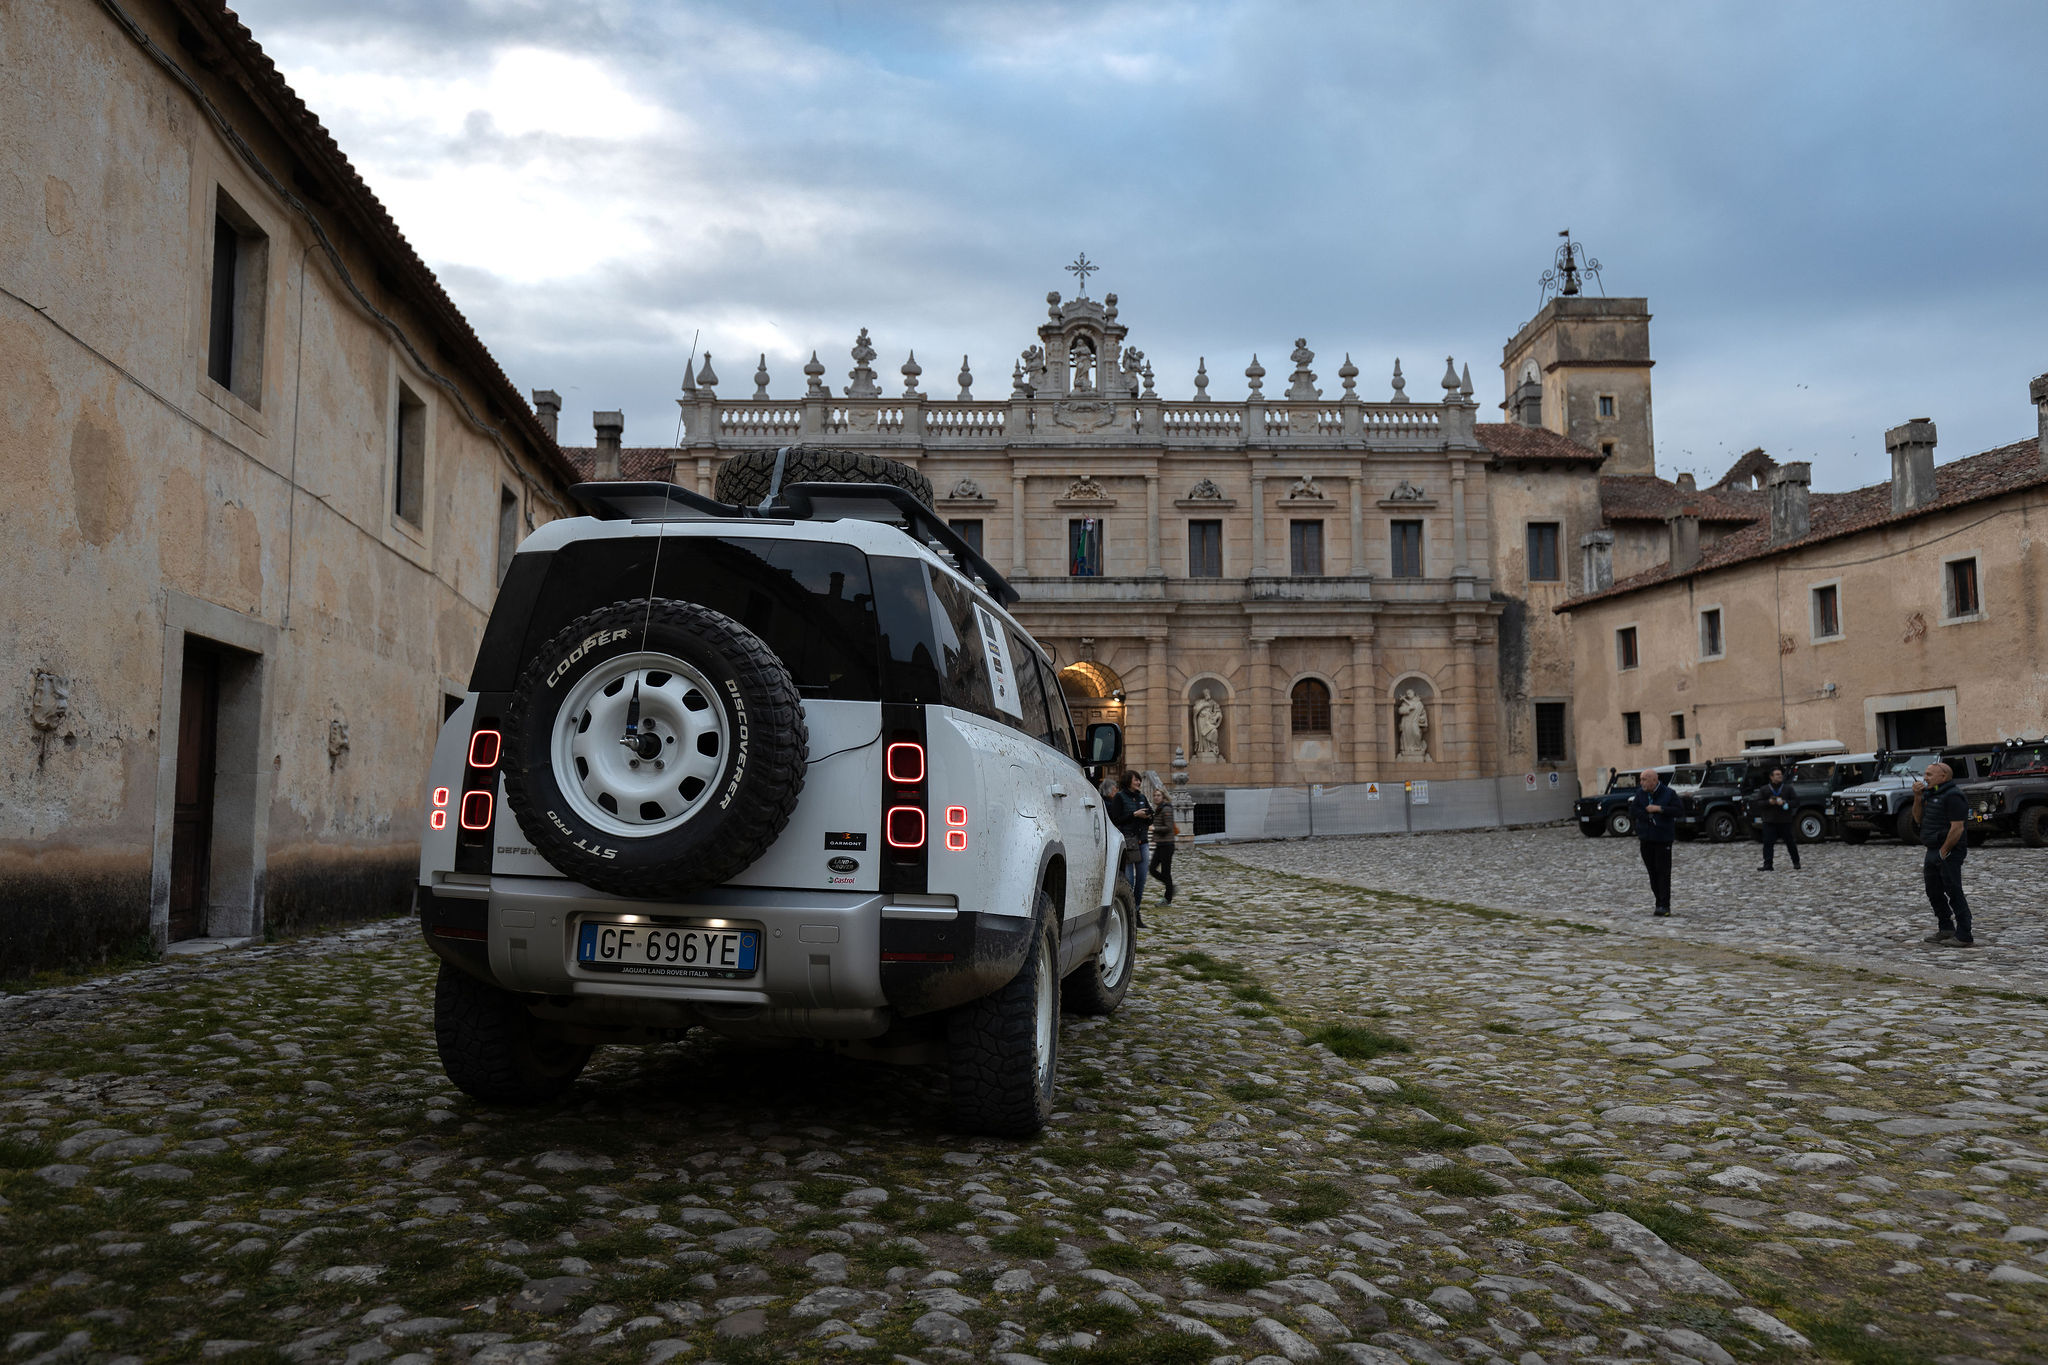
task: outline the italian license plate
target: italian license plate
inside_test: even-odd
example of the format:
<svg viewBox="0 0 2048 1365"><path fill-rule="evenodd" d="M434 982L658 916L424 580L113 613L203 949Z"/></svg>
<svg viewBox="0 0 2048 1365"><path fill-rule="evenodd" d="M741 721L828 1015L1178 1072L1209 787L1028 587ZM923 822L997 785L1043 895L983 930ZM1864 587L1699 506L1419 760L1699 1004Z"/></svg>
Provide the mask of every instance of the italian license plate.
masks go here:
<svg viewBox="0 0 2048 1365"><path fill-rule="evenodd" d="M577 965L587 970L656 977L734 979L752 976L758 968L760 932L752 929L716 929L643 923L631 924L585 919L578 928Z"/></svg>

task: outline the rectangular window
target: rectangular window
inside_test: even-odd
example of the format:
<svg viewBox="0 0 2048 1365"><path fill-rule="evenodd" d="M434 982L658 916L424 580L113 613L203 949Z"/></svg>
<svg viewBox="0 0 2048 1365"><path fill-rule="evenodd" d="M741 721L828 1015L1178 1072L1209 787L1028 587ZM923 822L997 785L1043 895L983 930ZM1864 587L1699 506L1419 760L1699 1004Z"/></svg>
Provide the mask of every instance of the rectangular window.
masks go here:
<svg viewBox="0 0 2048 1365"><path fill-rule="evenodd" d="M1612 441L1604 441L1600 443L1600 451L1603 459L1611 458L1615 452L1615 443Z"/></svg>
<svg viewBox="0 0 2048 1365"><path fill-rule="evenodd" d="M1615 399L1613 395L1600 395L1598 399L1598 415L1603 418L1611 418L1615 416Z"/></svg>
<svg viewBox="0 0 2048 1365"><path fill-rule="evenodd" d="M1538 763L1555 764L1566 762L1566 704L1562 702L1538 702L1534 704L1535 734L1536 739L1535 758Z"/></svg>
<svg viewBox="0 0 2048 1365"><path fill-rule="evenodd" d="M1069 576L1101 576L1104 571L1103 542L1103 524L1101 518L1078 518L1069 521Z"/></svg>
<svg viewBox="0 0 2048 1365"><path fill-rule="evenodd" d="M1687 738L1687 719L1685 713L1670 713L1671 739L1680 740Z"/></svg>
<svg viewBox="0 0 2048 1365"><path fill-rule="evenodd" d="M513 490L501 487L497 549L497 579L501 584L509 570L520 539L519 498Z"/></svg>
<svg viewBox="0 0 2048 1365"><path fill-rule="evenodd" d="M1638 745L1642 743L1642 723L1641 712L1628 712L1623 715L1625 734L1625 743L1629 745Z"/></svg>
<svg viewBox="0 0 2048 1365"><path fill-rule="evenodd" d="M1419 578L1423 576L1422 538L1423 524L1420 520L1398 520L1390 522L1391 576L1397 578Z"/></svg>
<svg viewBox="0 0 2048 1365"><path fill-rule="evenodd" d="M264 317L268 278L268 239L224 192L217 191L210 281L206 371L209 378L252 406L261 406Z"/></svg>
<svg viewBox="0 0 2048 1365"><path fill-rule="evenodd" d="M1835 638L1841 635L1838 585L1830 585L1814 588L1811 595L1812 615L1812 636L1815 640Z"/></svg>
<svg viewBox="0 0 2048 1365"><path fill-rule="evenodd" d="M1220 578L1222 574L1222 523L1218 520L1191 520L1188 524L1188 576L1192 578Z"/></svg>
<svg viewBox="0 0 2048 1365"><path fill-rule="evenodd" d="M978 555L984 554L984 544L983 540L984 524L981 518L972 519L950 519L947 525Z"/></svg>
<svg viewBox="0 0 2048 1365"><path fill-rule="evenodd" d="M1720 657L1725 653L1722 626L1722 614L1720 608L1710 608L1701 611L1699 617L1701 659L1711 659Z"/></svg>
<svg viewBox="0 0 2048 1365"><path fill-rule="evenodd" d="M1025 733L1052 747L1060 747L1061 740L1050 713L1051 706L1059 704L1048 697L1046 687L1047 679L1037 666L1037 651L1029 641L1016 630L1005 627L1012 664L1015 671L1022 716L1011 723Z"/></svg>
<svg viewBox="0 0 2048 1365"><path fill-rule="evenodd" d="M1561 527L1556 523L1530 523L1527 528L1527 571L1529 581L1558 581L1560 576L1559 540Z"/></svg>
<svg viewBox="0 0 2048 1365"><path fill-rule="evenodd" d="M1639 666L1637 628L1632 626L1616 630L1617 667L1621 670L1630 670Z"/></svg>
<svg viewBox="0 0 2048 1365"><path fill-rule="evenodd" d="M401 381L398 385L394 433L393 484L394 489L393 510L402 519L415 527L423 525L425 473L425 405L417 394Z"/></svg>
<svg viewBox="0 0 2048 1365"><path fill-rule="evenodd" d="M1947 599L1948 615L1953 618L1977 614L1981 609L1977 560L1973 557L1950 561L1946 566Z"/></svg>
<svg viewBox="0 0 2048 1365"><path fill-rule="evenodd" d="M1319 520L1294 520L1290 522L1290 573L1299 577L1321 576L1323 572L1323 535L1324 523Z"/></svg>

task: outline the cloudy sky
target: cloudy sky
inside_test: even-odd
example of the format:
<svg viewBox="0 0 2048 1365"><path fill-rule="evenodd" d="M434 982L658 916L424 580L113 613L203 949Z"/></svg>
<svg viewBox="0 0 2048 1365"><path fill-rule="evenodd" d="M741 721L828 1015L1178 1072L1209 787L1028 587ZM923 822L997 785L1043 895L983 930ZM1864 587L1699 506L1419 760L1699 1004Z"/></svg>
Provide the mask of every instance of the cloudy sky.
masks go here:
<svg viewBox="0 0 2048 1365"><path fill-rule="evenodd" d="M842 387L854 333L871 328L885 383L914 349L928 390L950 396L961 353L972 355L976 393L997 396L1076 252L1088 253L1169 396L1185 396L1204 356L1218 397L1241 397L1254 351L1279 386L1295 336L1308 336L1328 392L1348 351L1374 399L1400 356L1414 396L1433 399L1445 354L1470 363L1488 416L1501 396L1500 347L1532 313L1560 227L1602 260L1606 292L1651 300L1659 471L1717 472L1749 446L1815 462L1816 486L1836 489L1888 477L1882 429L1914 416L1934 417L1946 459L2032 434L2027 380L2048 368L2048 7L2037 3L1338 3L637 3L633 0L242 1L243 18L342 144L520 387L562 391L565 442L587 442L591 409L623 407L629 445L674 443L678 386L693 339L712 352L724 394L745 394L764 351L776 396L797 394L813 347Z"/></svg>

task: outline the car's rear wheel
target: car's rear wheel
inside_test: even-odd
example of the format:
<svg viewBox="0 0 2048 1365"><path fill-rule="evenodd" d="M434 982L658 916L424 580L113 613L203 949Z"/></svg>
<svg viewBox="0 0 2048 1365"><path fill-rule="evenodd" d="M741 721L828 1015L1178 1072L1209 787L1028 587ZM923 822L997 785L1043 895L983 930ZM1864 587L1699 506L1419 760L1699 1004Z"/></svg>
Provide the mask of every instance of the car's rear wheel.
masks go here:
<svg viewBox="0 0 2048 1365"><path fill-rule="evenodd" d="M443 961L439 967L435 993L435 1037L444 1071L454 1084L475 1099L490 1104L525 1105L542 1103L565 1092L587 1065L594 1047L570 1042L531 1015L517 995L483 982Z"/></svg>
<svg viewBox="0 0 2048 1365"><path fill-rule="evenodd" d="M1128 880L1118 876L1111 904L1105 911L1104 941L1099 951L1087 962L1082 964L1061 982L1064 1009L1084 1015L1111 1015L1122 1003L1133 975L1135 963L1136 898Z"/></svg>
<svg viewBox="0 0 2048 1365"><path fill-rule="evenodd" d="M966 1130L1000 1136L1026 1137L1037 1133L1050 1120L1058 1054L1059 992L1056 943L1052 899L1041 890L1034 920L1032 947L1018 973L996 992L955 1009L948 1021L948 1058L955 1119Z"/></svg>
<svg viewBox="0 0 2048 1365"><path fill-rule="evenodd" d="M663 599L618 602L572 621L526 666L505 717L504 772L508 804L534 848L560 871L595 888L626 896L670 897L726 881L754 862L784 829L804 785L808 738L801 698L786 668L761 639L732 619L699 604Z"/></svg>
<svg viewBox="0 0 2048 1365"><path fill-rule="evenodd" d="M1739 823L1734 813L1725 809L1714 813L1707 818L1707 833L1711 841L1717 843L1725 843L1733 841L1739 832Z"/></svg>
<svg viewBox="0 0 2048 1365"><path fill-rule="evenodd" d="M2048 805L2034 805L2021 810L2017 823L2017 828L2021 841L2026 847L2037 848L2048 846Z"/></svg>
<svg viewBox="0 0 2048 1365"><path fill-rule="evenodd" d="M809 482L878 483L905 489L928 507L934 503L934 491L928 478L907 464L875 454L841 449L790 447L785 454L780 486ZM729 457L717 472L714 486L715 496L721 501L749 506L759 504L769 495L778 453L773 449L741 452Z"/></svg>
<svg viewBox="0 0 2048 1365"><path fill-rule="evenodd" d="M1802 843L1812 843L1821 841L1825 836L1825 822L1819 811L1807 810L1799 812L1796 823L1798 837Z"/></svg>
<svg viewBox="0 0 2048 1365"><path fill-rule="evenodd" d="M1625 807L1609 813L1605 826L1607 834L1617 837L1628 837L1635 833L1635 823L1632 811Z"/></svg>

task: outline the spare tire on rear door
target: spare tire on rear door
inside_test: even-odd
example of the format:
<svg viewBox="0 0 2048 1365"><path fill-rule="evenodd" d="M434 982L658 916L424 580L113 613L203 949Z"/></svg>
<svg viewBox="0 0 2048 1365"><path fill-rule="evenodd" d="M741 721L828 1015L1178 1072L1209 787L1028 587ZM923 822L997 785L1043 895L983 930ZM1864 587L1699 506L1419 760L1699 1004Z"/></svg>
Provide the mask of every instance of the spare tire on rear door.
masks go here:
<svg viewBox="0 0 2048 1365"><path fill-rule="evenodd" d="M806 482L841 482L886 484L907 490L928 507L934 503L934 491L928 479L909 465L879 455L835 448L808 448L799 446L787 448L780 486ZM743 451L728 458L718 471L713 490L720 501L749 506L759 504L769 493L777 456L774 450Z"/></svg>
<svg viewBox="0 0 2048 1365"><path fill-rule="evenodd" d="M758 636L727 616L697 604L667 599L622 601L584 615L559 632L522 672L506 714L504 771L508 803L534 848L563 873L592 887L624 896L671 897L725 882L755 861L786 826L804 782L808 737L800 696L785 666Z"/></svg>

